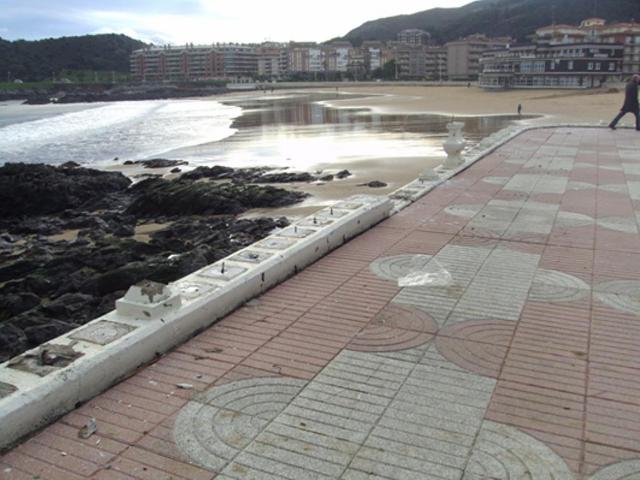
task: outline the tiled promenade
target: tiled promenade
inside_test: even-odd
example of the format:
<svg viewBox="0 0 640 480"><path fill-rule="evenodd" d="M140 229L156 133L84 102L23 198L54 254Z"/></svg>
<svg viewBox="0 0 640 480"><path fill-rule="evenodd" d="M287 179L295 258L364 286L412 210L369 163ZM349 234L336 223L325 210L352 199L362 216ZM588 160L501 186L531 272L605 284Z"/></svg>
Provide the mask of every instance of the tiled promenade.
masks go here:
<svg viewBox="0 0 640 480"><path fill-rule="evenodd" d="M640 480L640 135L634 131L560 128L527 132L409 207L231 315L150 366L86 404L0 458L1 479L223 480L392 479L537 480L550 479ZM436 262L453 275L450 285L397 288L397 278ZM99 431L87 440L78 439L77 430L94 416ZM193 391L176 388L182 382L194 385Z"/></svg>

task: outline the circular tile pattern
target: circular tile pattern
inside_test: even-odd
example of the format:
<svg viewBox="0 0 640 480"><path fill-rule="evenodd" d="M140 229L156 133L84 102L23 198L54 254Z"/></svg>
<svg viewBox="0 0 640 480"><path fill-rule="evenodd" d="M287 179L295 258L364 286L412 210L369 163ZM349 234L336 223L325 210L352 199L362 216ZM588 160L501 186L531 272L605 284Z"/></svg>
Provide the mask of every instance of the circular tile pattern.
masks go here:
<svg viewBox="0 0 640 480"><path fill-rule="evenodd" d="M399 279L407 275L412 272L424 269L432 257L428 255L417 254L415 255L401 255L397 256L380 258L371 263L370 269L374 274L383 279L395 282Z"/></svg>
<svg viewBox="0 0 640 480"><path fill-rule="evenodd" d="M571 181L567 183L567 190L591 190L596 188L596 185L589 183L585 182Z"/></svg>
<svg viewBox="0 0 640 480"><path fill-rule="evenodd" d="M373 321L354 338L346 348L350 350L366 352L384 352L404 350L422 345L430 341L438 329L438 325L430 315L418 309L409 307L403 307L396 305L389 305L378 314Z"/></svg>
<svg viewBox="0 0 640 480"><path fill-rule="evenodd" d="M625 233L629 233L633 234L638 233L638 230L636 222L636 218L630 217L608 217L602 218L597 221L598 225L608 229Z"/></svg>
<svg viewBox="0 0 640 480"><path fill-rule="evenodd" d="M607 185L603 185L599 186L599 189L609 192L614 193L618 193L627 194L628 192L628 188L626 184L609 184Z"/></svg>
<svg viewBox="0 0 640 480"><path fill-rule="evenodd" d="M557 454L541 442L513 427L489 421L484 421L462 480L497 479L511 480L522 479L568 480L576 478L566 464Z"/></svg>
<svg viewBox="0 0 640 480"><path fill-rule="evenodd" d="M257 437L268 424L272 420L284 409L306 384L304 381L284 378L265 378L244 380L212 388L196 397L181 410L176 419L174 427L174 438L177 446L189 459L198 464L214 470L219 470L241 450Z"/></svg>
<svg viewBox="0 0 640 480"><path fill-rule="evenodd" d="M476 342L508 347L510 343L516 327L516 322L505 320L471 320L450 325L441 329L438 334L439 337L449 337Z"/></svg>
<svg viewBox="0 0 640 480"><path fill-rule="evenodd" d="M451 215L466 218L470 218L474 217L477 213L481 211L484 205L462 204L459 205L451 205L445 208L445 212Z"/></svg>
<svg viewBox="0 0 640 480"><path fill-rule="evenodd" d="M441 355L454 364L466 370L487 377L498 378L501 369L507 354L507 349L511 341L516 326L515 322L503 320L471 320L450 325L440 330L435 342L437 348Z"/></svg>
<svg viewBox="0 0 640 480"><path fill-rule="evenodd" d="M562 228L572 228L592 225L594 223L594 219L587 215L571 212L562 211L557 214L555 225Z"/></svg>
<svg viewBox="0 0 640 480"><path fill-rule="evenodd" d="M605 282L598 285L594 288L596 298L605 304L620 311L637 315L640 315L640 281L626 280L614 280L616 281Z"/></svg>
<svg viewBox="0 0 640 480"><path fill-rule="evenodd" d="M597 168L596 164L589 163L585 162L574 162L574 170L579 169L591 169L595 170Z"/></svg>
<svg viewBox="0 0 640 480"><path fill-rule="evenodd" d="M582 299L586 297L590 294L590 286L585 282L579 278L562 272L551 270L538 270L534 278L529 294L529 300L537 301L558 302L568 302Z"/></svg>
<svg viewBox="0 0 640 480"><path fill-rule="evenodd" d="M591 480L640 480L640 459L634 459L613 464L605 467L594 474L591 478Z"/></svg>
<svg viewBox="0 0 640 480"><path fill-rule="evenodd" d="M511 177L491 176L487 176L489 177L484 177L482 180L483 182L495 185L505 185L509 181Z"/></svg>

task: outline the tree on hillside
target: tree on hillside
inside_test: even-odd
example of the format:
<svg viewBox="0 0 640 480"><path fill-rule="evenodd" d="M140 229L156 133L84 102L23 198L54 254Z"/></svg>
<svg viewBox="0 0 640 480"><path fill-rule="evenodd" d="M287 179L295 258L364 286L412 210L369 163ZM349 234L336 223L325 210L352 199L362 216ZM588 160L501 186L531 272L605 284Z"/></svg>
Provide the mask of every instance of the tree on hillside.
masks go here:
<svg viewBox="0 0 640 480"><path fill-rule="evenodd" d="M132 51L144 47L144 43L124 35L106 34L31 41L20 40L12 42L0 39L0 76L9 80L18 78L27 81L38 81L57 77L64 71L129 72L129 57Z"/></svg>

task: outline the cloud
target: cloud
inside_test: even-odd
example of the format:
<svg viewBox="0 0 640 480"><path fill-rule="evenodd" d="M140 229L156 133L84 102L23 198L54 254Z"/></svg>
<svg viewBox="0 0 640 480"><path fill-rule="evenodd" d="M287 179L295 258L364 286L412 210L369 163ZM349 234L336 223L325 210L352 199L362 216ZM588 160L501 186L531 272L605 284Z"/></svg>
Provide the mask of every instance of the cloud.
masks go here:
<svg viewBox="0 0 640 480"><path fill-rule="evenodd" d="M0 26L14 38L40 38L48 36L75 35L90 33L123 33L148 42L182 44L189 42L204 44L216 42L260 42L268 39L277 41L300 40L321 41L342 35L366 21L386 16L410 13L438 6L452 7L467 4L470 0L404 0L400 2L373 1L366 4L341 0L328 0L314 5L298 0L245 0L241 1L217 0L111 0L107 2L92 0L66 0L64 9L49 0L0 0L4 5L0 12Z"/></svg>
<svg viewBox="0 0 640 480"><path fill-rule="evenodd" d="M152 33L146 33L132 28L128 28L104 26L90 32L90 34L122 34L135 39L142 41L146 43L160 45L170 43L168 38L160 36L156 36Z"/></svg>

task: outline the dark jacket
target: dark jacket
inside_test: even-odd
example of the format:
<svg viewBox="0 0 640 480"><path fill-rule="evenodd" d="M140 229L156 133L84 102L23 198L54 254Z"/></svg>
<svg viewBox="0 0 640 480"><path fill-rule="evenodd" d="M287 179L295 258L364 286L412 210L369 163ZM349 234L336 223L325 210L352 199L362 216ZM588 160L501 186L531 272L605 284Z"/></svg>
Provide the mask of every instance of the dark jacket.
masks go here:
<svg viewBox="0 0 640 480"><path fill-rule="evenodd" d="M636 113L640 110L638 98L638 84L634 80L630 80L626 86L625 97L625 101L621 111L626 112L632 112Z"/></svg>

